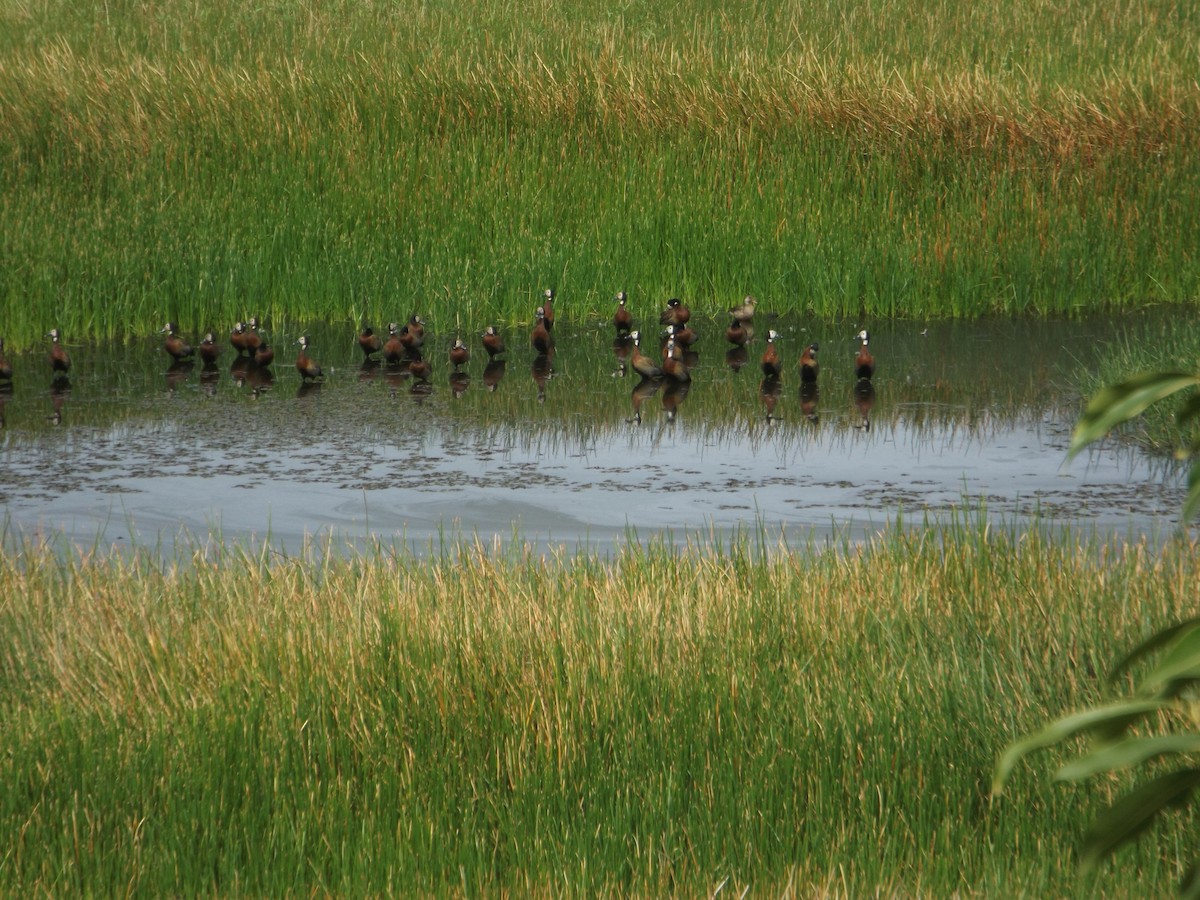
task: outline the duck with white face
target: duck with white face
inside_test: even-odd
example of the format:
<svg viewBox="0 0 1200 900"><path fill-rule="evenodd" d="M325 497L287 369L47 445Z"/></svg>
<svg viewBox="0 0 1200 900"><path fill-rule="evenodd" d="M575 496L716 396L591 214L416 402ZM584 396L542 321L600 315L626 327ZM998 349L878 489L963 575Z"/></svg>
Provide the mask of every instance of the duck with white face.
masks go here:
<svg viewBox="0 0 1200 900"><path fill-rule="evenodd" d="M862 342L855 358L855 372L858 379L863 380L870 380L876 371L875 359L868 347L869 341L869 332L863 328L856 336Z"/></svg>
<svg viewBox="0 0 1200 900"><path fill-rule="evenodd" d="M322 367L308 355L309 342L307 336L301 336L297 342L301 349L296 361L296 368L302 379L302 382L313 381L324 377Z"/></svg>

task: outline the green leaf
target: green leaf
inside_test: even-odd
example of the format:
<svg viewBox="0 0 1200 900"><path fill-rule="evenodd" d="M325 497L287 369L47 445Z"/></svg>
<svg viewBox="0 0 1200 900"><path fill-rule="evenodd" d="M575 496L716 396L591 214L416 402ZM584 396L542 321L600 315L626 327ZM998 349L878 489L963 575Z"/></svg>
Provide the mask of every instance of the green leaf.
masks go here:
<svg viewBox="0 0 1200 900"><path fill-rule="evenodd" d="M1165 687L1168 694L1175 695L1179 689L1174 683L1193 681L1200 679L1200 626L1182 630L1164 655L1158 665L1147 673L1141 684L1139 691L1143 695L1161 691Z"/></svg>
<svg viewBox="0 0 1200 900"><path fill-rule="evenodd" d="M1135 837L1148 827L1157 815L1166 808L1184 800L1200 781L1200 769L1184 769L1160 776L1142 785L1120 799L1099 816L1084 839L1081 851L1081 867L1086 872L1091 871L1102 858L1124 843Z"/></svg>
<svg viewBox="0 0 1200 900"><path fill-rule="evenodd" d="M1010 745L999 758L993 776L992 793L995 797L1002 792L1004 783L1020 760L1034 751L1054 745L1082 733L1120 723L1122 728L1138 717L1163 709L1168 703L1156 700L1125 701L1104 706L1089 708L1061 718L1051 723L1040 731Z"/></svg>
<svg viewBox="0 0 1200 900"><path fill-rule="evenodd" d="M1200 375L1186 372L1150 372L1135 376L1122 382L1104 388L1092 398L1075 428L1068 453L1068 459L1072 458L1089 444L1107 434L1114 427L1135 417L1155 402L1183 389L1200 384Z"/></svg>
<svg viewBox="0 0 1200 900"><path fill-rule="evenodd" d="M1155 757L1167 754L1200 752L1200 734L1168 734L1145 737L1124 739L1104 746L1063 766L1055 775L1055 781L1078 781L1099 773L1115 771L1137 765Z"/></svg>
<svg viewBox="0 0 1200 900"><path fill-rule="evenodd" d="M1200 627L1200 616L1190 618L1155 632L1132 649L1114 666L1109 675L1108 679L1110 683L1114 681L1140 659L1160 648L1169 644L1181 633L1187 629Z"/></svg>

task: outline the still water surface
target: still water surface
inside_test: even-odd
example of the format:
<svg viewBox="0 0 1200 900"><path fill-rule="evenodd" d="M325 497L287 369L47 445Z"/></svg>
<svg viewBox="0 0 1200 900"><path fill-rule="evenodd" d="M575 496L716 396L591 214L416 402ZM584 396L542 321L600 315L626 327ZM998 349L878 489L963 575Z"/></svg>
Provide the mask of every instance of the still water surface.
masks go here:
<svg viewBox="0 0 1200 900"><path fill-rule="evenodd" d="M630 537L675 541L750 533L800 541L832 535L857 541L893 521L982 515L1017 528L1065 526L1102 535L1162 537L1175 527L1185 485L1180 469L1112 441L1066 465L1066 446L1081 401L1072 389L1072 373L1117 343L1156 330L1150 319L1088 323L978 323L932 326L893 324L871 329L878 369L870 396L855 387L856 324L755 323L759 333L743 361L731 353L722 322L702 323L690 387L644 386L621 365L625 346L605 326L559 327L553 359L537 360L524 329L508 329L506 363L489 367L477 333L466 335L473 357L457 376L446 359L454 334L431 327L424 354L434 365L428 385L384 366L364 366L352 324L309 329L313 355L326 369L325 383L304 388L294 367L297 331L283 326L266 331L280 354L270 374L240 365L228 345L215 371L196 365L172 371L158 336L107 346L74 346L69 384L53 385L44 351L15 357L14 386L0 395L0 495L8 538L44 534L96 546L162 546L236 540L265 541L294 552L313 538L356 544L374 538L424 551L447 538L520 539L542 546L606 550ZM803 393L795 363L805 343L820 341L821 376L818 395ZM764 384L758 363L770 325L781 331L782 379Z"/></svg>

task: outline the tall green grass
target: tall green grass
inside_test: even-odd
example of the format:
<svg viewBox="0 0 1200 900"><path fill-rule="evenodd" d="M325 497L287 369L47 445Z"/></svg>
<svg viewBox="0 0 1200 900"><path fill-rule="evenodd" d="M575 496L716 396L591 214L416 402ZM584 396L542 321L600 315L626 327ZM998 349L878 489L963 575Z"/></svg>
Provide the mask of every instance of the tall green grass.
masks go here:
<svg viewBox="0 0 1200 900"><path fill-rule="evenodd" d="M1064 9L877 3L847 11L823 5L690 3L670 10L618 10L607 4L379 4L113 3L91 7L60 3L10 7L0 46L0 186L0 288L9 343L27 343L54 323L82 336L120 337L164 316L223 326L251 314L303 320L381 317L395 304L472 320L528 321L542 288L554 284L573 315L596 316L619 287L659 302L674 294L716 311L750 291L780 308L824 316L961 317L994 313L1047 315L1196 301L1198 161L1193 9L1133 3L1118 14L1076 1Z"/></svg>
<svg viewBox="0 0 1200 900"><path fill-rule="evenodd" d="M298 559L246 547L214 548L162 562L149 553L97 556L24 543L0 556L0 842L0 890L9 894L564 893L764 893L1065 895L1074 883L1068 835L1109 789L1046 790L1041 770L1018 775L1003 801L987 801L988 775L998 749L1043 718L1102 694L1101 672L1117 650L1194 603L1196 545L1101 547L961 524L924 532L891 531L869 546L758 547L750 540L683 550L631 544L611 557L537 555L521 545L452 545L428 560L380 548L353 556L319 545ZM1162 895L1181 873L1170 848L1193 824L1184 816L1151 842L1125 851L1099 884L1113 894Z"/></svg>

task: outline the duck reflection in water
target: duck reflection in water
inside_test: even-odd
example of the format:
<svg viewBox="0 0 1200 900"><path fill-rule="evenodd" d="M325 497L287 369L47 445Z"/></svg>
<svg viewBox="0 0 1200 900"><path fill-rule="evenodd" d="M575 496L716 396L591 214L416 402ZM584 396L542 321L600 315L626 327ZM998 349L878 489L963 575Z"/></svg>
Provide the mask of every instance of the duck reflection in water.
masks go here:
<svg viewBox="0 0 1200 900"><path fill-rule="evenodd" d="M660 390L664 383L662 379L655 379L643 378L635 385L631 393L631 400L633 415L625 421L640 424L641 422L641 409L644 402Z"/></svg>
<svg viewBox="0 0 1200 900"><path fill-rule="evenodd" d="M690 380L677 381L672 379L667 382L662 398L662 403L668 422L674 422L678 410L687 396L690 389Z"/></svg>
<svg viewBox="0 0 1200 900"><path fill-rule="evenodd" d="M819 422L818 404L819 400L819 389L816 382L803 382L800 389L800 407L802 415L809 421L815 424Z"/></svg>
<svg viewBox="0 0 1200 900"><path fill-rule="evenodd" d="M5 381L0 384L0 428L4 428L6 423L5 412L5 408L13 394L13 386L11 381Z"/></svg>
<svg viewBox="0 0 1200 900"><path fill-rule="evenodd" d="M229 374L232 381L239 387L243 386L246 382L249 371L253 363L251 358L239 355L234 358L230 365Z"/></svg>
<svg viewBox="0 0 1200 900"><path fill-rule="evenodd" d="M553 357L553 352L538 355L534 360L531 371L533 380L537 388L537 399L538 403L544 403L545 399L546 384L554 374L552 363Z"/></svg>
<svg viewBox="0 0 1200 900"><path fill-rule="evenodd" d="M270 389L274 385L275 379L273 371L270 367L256 364L248 369L246 375L246 382L250 387L252 395L256 398Z"/></svg>
<svg viewBox="0 0 1200 900"><path fill-rule="evenodd" d="M760 382L759 393L764 407L766 421L769 423L778 420L775 411L779 399L782 393L782 382L780 378L767 376Z"/></svg>
<svg viewBox="0 0 1200 900"><path fill-rule="evenodd" d="M171 363L165 374L166 385L168 392L174 394L176 390L181 384L185 382L190 375L194 367L194 360L187 358L188 359L177 360Z"/></svg>
<svg viewBox="0 0 1200 900"><path fill-rule="evenodd" d="M52 409L52 414L46 418L55 425L61 424L63 417L63 410L66 402L71 392L71 383L67 375L59 375L53 379L49 391Z"/></svg>
<svg viewBox="0 0 1200 900"><path fill-rule="evenodd" d="M215 396L216 391L216 387L220 379L220 372L216 367L205 364L199 376L199 380L201 391L208 396Z"/></svg>
<svg viewBox="0 0 1200 900"><path fill-rule="evenodd" d="M853 389L854 403L861 419L854 427L864 431L871 431L870 414L874 404L876 395L873 383L866 379L860 379Z"/></svg>
<svg viewBox="0 0 1200 900"><path fill-rule="evenodd" d="M741 370L749 361L749 350L744 346L736 346L731 348L726 352L725 359L726 365L735 373Z"/></svg>
<svg viewBox="0 0 1200 900"><path fill-rule="evenodd" d="M323 382L319 381L302 381L299 386L296 395L297 399L311 399L316 397L320 392L323 386Z"/></svg>
<svg viewBox="0 0 1200 900"><path fill-rule="evenodd" d="M625 377L627 372L629 359L633 344L633 339L629 333L624 333L615 337L612 345L613 353L617 361L617 368L613 373L613 377Z"/></svg>
<svg viewBox="0 0 1200 900"><path fill-rule="evenodd" d="M468 373L461 371L452 371L449 376L449 384L453 397L456 398L463 396L469 387L470 381L470 377Z"/></svg>
<svg viewBox="0 0 1200 900"><path fill-rule="evenodd" d="M485 368L483 373L482 380L484 385L488 392L495 392L499 383L504 377L506 366L506 361L502 359L490 361Z"/></svg>

